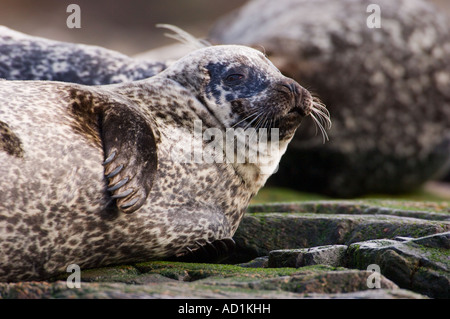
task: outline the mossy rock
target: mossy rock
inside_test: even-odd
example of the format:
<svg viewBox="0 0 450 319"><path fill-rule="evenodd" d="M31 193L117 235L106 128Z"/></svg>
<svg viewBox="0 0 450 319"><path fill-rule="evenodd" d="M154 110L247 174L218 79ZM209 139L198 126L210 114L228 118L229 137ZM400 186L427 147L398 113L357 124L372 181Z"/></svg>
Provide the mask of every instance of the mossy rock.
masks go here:
<svg viewBox="0 0 450 319"><path fill-rule="evenodd" d="M247 269L238 266L163 262L136 263L136 269L140 272L135 276L163 276L167 278L179 278L176 280L170 279L144 284L130 284L130 279L127 275L123 282L104 282L105 277L118 280L117 274L124 268L107 267L100 270L87 271L89 279L100 278L101 282L88 282L82 281L79 288L69 289L64 281L46 282L0 283L0 297L5 298L202 298L206 297L221 298L293 298L304 297L312 294L316 297L325 297L329 294L338 294L342 297L349 293L357 293L368 289L365 283L369 274L365 271L351 270L321 265L298 268L281 268ZM397 286L383 277L382 286L385 291L399 290ZM422 297L417 295L410 298Z"/></svg>
<svg viewBox="0 0 450 319"><path fill-rule="evenodd" d="M347 254L348 257L347 266L351 268L366 269L368 265L375 264L379 266L382 274L396 283L402 288L409 289L434 298L450 298L450 250L444 247L440 248L436 247L427 247L418 243L429 242L435 243L441 241L433 238L443 237L448 239L450 232L402 242L390 240L379 240L363 242L350 245Z"/></svg>
<svg viewBox="0 0 450 319"><path fill-rule="evenodd" d="M303 248L330 245L348 245L356 242L375 239L392 238L400 236L417 238L433 234L445 232L450 230L450 222L401 217L395 216L371 214L322 214L287 212L289 213L248 213L244 218L234 236L237 246L236 254L229 259L229 263L245 262L260 256L266 256L271 250Z"/></svg>

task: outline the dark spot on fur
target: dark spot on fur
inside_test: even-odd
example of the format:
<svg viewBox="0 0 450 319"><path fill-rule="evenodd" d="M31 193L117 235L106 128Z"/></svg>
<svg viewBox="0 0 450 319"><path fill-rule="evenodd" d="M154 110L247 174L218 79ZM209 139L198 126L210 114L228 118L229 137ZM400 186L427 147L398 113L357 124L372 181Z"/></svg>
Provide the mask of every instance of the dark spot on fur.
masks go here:
<svg viewBox="0 0 450 319"><path fill-rule="evenodd" d="M97 147L101 147L102 145L99 134L99 122L97 112L97 107L93 97L92 93L72 89L70 92L71 103L70 104L69 111L74 120L71 124L73 130L87 139L87 141Z"/></svg>
<svg viewBox="0 0 450 319"><path fill-rule="evenodd" d="M8 154L19 158L23 158L24 154L24 149L23 151L22 143L18 136L14 133L6 123L0 121L0 150L4 151Z"/></svg>

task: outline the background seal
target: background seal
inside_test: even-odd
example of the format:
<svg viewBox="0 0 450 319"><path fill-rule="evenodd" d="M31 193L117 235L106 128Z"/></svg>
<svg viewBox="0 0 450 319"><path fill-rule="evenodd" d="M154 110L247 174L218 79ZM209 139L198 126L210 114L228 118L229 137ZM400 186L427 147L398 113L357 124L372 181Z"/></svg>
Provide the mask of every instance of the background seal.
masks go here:
<svg viewBox="0 0 450 319"><path fill-rule="evenodd" d="M126 82L148 78L162 71L166 66L164 62L136 60L118 52L97 46L80 44L56 41L28 35L0 26L0 78L11 80L47 80L69 82L90 85L96 85Z"/></svg>

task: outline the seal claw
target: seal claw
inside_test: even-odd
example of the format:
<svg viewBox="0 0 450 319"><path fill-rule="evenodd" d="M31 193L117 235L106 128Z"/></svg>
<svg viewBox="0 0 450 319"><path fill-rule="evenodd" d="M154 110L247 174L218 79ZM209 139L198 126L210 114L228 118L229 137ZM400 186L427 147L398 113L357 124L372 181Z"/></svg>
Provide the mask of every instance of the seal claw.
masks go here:
<svg viewBox="0 0 450 319"><path fill-rule="evenodd" d="M114 150L106 159L102 164L102 165L106 165L113 161L114 157L115 159L116 153Z"/></svg>
<svg viewBox="0 0 450 319"><path fill-rule="evenodd" d="M129 179L130 178L126 177L113 186L106 189L110 192L112 192L118 189L127 183Z"/></svg>
<svg viewBox="0 0 450 319"><path fill-rule="evenodd" d="M122 208L120 209L125 209L129 208L133 206L138 202L140 198L138 197L131 200L131 201L125 204L120 206ZM131 193L126 194L128 195Z"/></svg>
<svg viewBox="0 0 450 319"><path fill-rule="evenodd" d="M128 190L122 193L111 196L112 198L117 199L125 198L126 197L133 193L135 191L132 189L128 189Z"/></svg>
<svg viewBox="0 0 450 319"><path fill-rule="evenodd" d="M107 175L105 176L109 179L115 176L121 172L124 166L123 165L122 163L120 166L119 166L110 173Z"/></svg>

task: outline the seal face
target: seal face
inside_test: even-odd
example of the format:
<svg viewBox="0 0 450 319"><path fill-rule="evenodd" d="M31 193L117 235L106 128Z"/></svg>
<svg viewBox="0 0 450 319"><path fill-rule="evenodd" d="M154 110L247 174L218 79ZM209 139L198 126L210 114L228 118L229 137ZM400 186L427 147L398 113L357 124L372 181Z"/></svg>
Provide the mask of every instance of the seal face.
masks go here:
<svg viewBox="0 0 450 319"><path fill-rule="evenodd" d="M63 271L71 263L84 268L170 257L198 248L198 244L212 242L208 247L218 247L223 238L226 246L238 226L249 201L263 185L279 161L302 118L317 111L316 104L307 91L294 81L285 77L258 51L243 46L215 46L194 51L154 77L130 83L93 87L58 82L0 81L0 97L1 133L11 141L0 147L0 236L0 279L10 281L45 278ZM181 161L181 146L198 143L205 150L213 141L205 137L207 132L223 133L237 125L256 128L279 128L281 133L275 152L263 152L264 164L250 161L246 156L244 161L209 161L202 160ZM197 122L201 122L200 139L195 140ZM271 168L269 172L262 170L265 164ZM258 118L249 117L253 113L260 114ZM243 151L235 147L234 152Z"/></svg>
<svg viewBox="0 0 450 319"><path fill-rule="evenodd" d="M260 67L253 66L250 60L245 60L236 65L230 66L220 63L209 63L207 68L213 79L207 88L206 95L209 100L214 100L217 104L223 99L231 104L231 112L220 112L220 120L231 127L244 127L251 125L257 128L267 128L270 124L282 129L282 138L293 133L297 126L298 115L305 115L311 112L312 99L309 93L293 80L287 79L277 82L271 81L265 73L259 71ZM268 118L276 122L272 124L268 123ZM266 121L256 121L264 116ZM269 64L268 68L274 67Z"/></svg>

